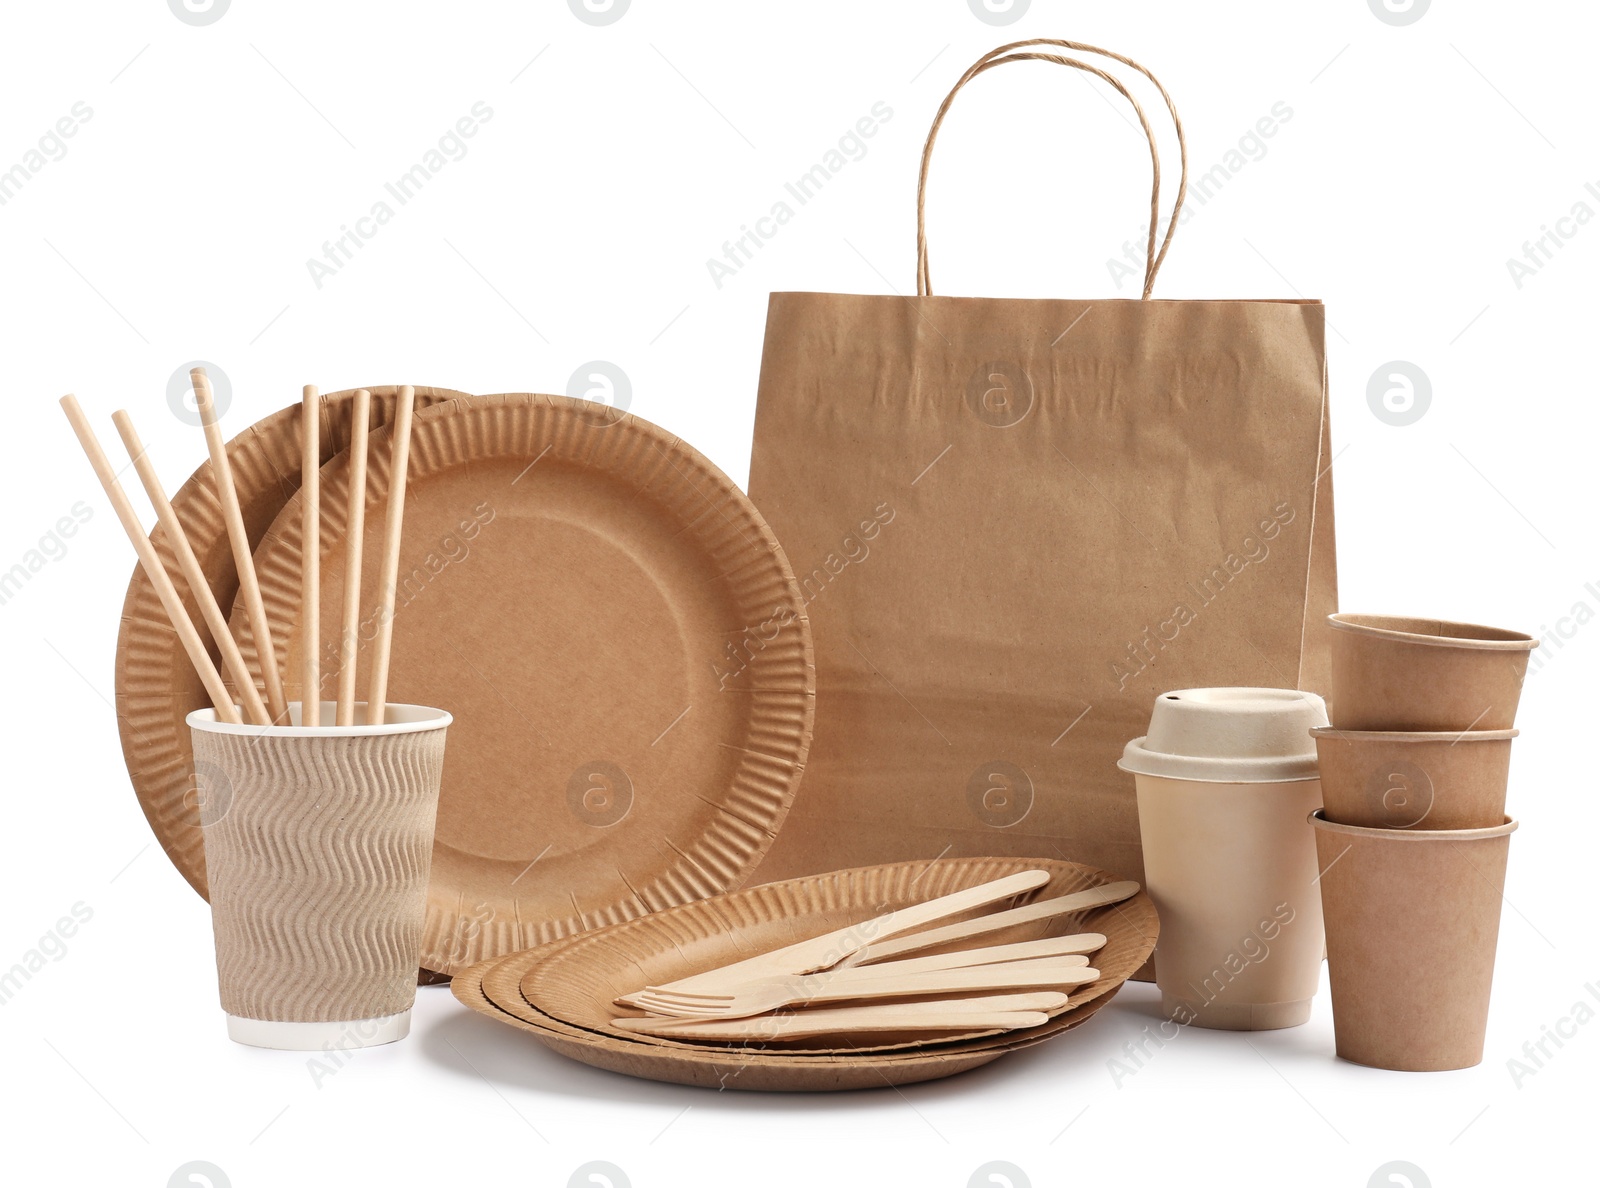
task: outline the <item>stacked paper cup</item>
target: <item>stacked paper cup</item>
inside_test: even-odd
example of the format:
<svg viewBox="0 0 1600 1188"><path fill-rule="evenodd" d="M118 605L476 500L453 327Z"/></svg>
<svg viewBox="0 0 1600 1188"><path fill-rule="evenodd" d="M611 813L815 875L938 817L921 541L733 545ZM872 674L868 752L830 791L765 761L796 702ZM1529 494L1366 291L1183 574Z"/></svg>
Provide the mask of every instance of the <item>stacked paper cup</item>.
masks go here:
<svg viewBox="0 0 1600 1188"><path fill-rule="evenodd" d="M1538 642L1526 634L1469 624L1385 616L1335 614L1330 727L1315 729L1324 807L1310 816L1316 835L1338 1056L1356 1063L1394 1070L1433 1071L1475 1066L1482 1056L1510 836L1518 824L1504 813L1513 723L1530 652Z"/></svg>

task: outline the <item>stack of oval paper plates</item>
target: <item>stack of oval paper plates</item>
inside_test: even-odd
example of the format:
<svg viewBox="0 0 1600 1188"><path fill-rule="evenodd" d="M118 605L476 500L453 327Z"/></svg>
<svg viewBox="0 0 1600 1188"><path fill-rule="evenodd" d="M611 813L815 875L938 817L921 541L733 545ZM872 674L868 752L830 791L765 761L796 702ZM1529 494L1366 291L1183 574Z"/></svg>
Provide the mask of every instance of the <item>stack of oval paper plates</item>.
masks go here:
<svg viewBox="0 0 1600 1188"><path fill-rule="evenodd" d="M941 1078L986 1064L1012 1051L1043 1042L1086 1022L1149 957L1159 929L1154 906L1144 892L1117 904L1030 923L985 935L983 944L1002 944L1084 932L1101 932L1107 942L1092 958L1101 978L1076 990L1046 1024L1024 1030L939 1042L915 1041L821 1048L814 1041L746 1046L654 1038L617 1028L612 1020L635 1013L614 1001L649 984L659 985L1019 871L1045 870L1051 880L1019 902L1047 899L1119 880L1107 872L1067 862L1004 858L975 858L892 864L807 877L729 893L475 965L454 977L451 992L468 1007L534 1035L551 1049L583 1063L649 1079L717 1088L782 1091L870 1088Z"/></svg>

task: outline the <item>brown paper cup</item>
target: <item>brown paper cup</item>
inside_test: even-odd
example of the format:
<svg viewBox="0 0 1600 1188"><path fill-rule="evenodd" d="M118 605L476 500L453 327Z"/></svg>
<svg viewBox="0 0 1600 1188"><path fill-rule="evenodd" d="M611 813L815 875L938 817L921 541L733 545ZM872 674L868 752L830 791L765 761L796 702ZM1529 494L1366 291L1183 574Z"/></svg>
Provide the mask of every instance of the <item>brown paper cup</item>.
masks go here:
<svg viewBox="0 0 1600 1188"><path fill-rule="evenodd" d="M1372 828L1447 830L1491 828L1504 821L1511 746L1516 730L1449 732L1362 732L1325 728L1311 730L1316 740L1326 816L1330 822Z"/></svg>
<svg viewBox="0 0 1600 1188"><path fill-rule="evenodd" d="M219 723L211 709L189 714L218 964L219 989L231 1039L256 1046L302 1050L365 1047L402 1038L409 1030L449 713L420 706L389 704L383 725L371 726L268 727ZM291 721L299 722L299 703L291 705Z"/></svg>
<svg viewBox="0 0 1600 1188"><path fill-rule="evenodd" d="M1333 642L1332 695L1329 699L1330 722L1339 729L1377 731L1438 731L1499 730L1512 728L1530 654L1539 642L1526 634L1491 627L1429 619L1339 613L1329 616Z"/></svg>
<svg viewBox="0 0 1600 1188"><path fill-rule="evenodd" d="M1319 810L1309 817L1316 832L1337 1055L1352 1062L1393 1071L1435 1071L1467 1068L1481 1063L1510 838L1518 823L1506 818L1495 828L1448 831L1373 829L1330 823Z"/></svg>

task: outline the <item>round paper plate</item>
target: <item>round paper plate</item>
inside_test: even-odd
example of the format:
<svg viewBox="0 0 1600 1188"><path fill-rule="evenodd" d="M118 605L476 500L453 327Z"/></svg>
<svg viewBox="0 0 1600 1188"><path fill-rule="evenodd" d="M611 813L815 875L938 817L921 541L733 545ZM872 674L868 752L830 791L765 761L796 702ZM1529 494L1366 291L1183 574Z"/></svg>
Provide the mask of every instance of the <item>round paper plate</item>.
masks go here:
<svg viewBox="0 0 1600 1188"><path fill-rule="evenodd" d="M810 744L814 699L812 646L803 598L777 541L746 497L697 451L646 421L585 401L531 393L465 398L419 412L414 422L388 696L441 707L455 715L447 744L421 964L453 974L474 962L737 887L765 852L788 809ZM297 496L285 506L257 549L257 567L290 698L299 698L301 513ZM348 460L340 456L323 468L322 698L332 698L337 682ZM370 442L357 688L364 690L389 477L389 434L374 432ZM246 619L235 607L234 623L247 658L254 654Z"/></svg>
<svg viewBox="0 0 1600 1188"><path fill-rule="evenodd" d="M616 998L650 985L660 985L908 906L1022 871L1047 870L1051 880L1024 900L1047 899L1119 880L1098 869L1068 862L1009 858L979 858L888 864L768 884L680 907L574 939L530 965L520 982L521 997L541 1014L609 1040L630 1040L642 1045L685 1047L689 1045L614 1028L612 1019L644 1013L615 1005ZM1155 908L1143 890L1129 901L985 934L981 944L1003 944L1090 931L1105 934L1107 943L1090 958L1101 979L1073 993L1048 1024L995 1036L948 1041L952 1047L1014 1046L1034 1041L1075 1010L1107 999L1143 964L1153 949L1158 929ZM896 1051L919 1045L893 1045Z"/></svg>
<svg viewBox="0 0 1600 1188"><path fill-rule="evenodd" d="M558 1019L529 1004L519 990L522 977L576 946L590 944L632 925L622 925L476 966L453 979L452 993L468 1007L531 1033L560 1054L591 1065L649 1079L717 1088L787 1091L882 1087L952 1075L991 1061L1011 1051L1039 1044L1078 1026L1109 1002L1125 978L1123 971L1138 968L1153 945L1156 923L1153 907L1144 893L1121 905L993 935L1010 941L1084 930L1105 932L1109 943L1096 960L1106 978L1073 994L1066 1009L1040 1027L980 1038L971 1037L939 1043L823 1050L702 1044L654 1039L630 1033L605 1034ZM1008 859L973 859L939 864L964 868L944 872L937 891L925 891L927 863L902 864L919 890L903 902L913 902L1023 869L1046 868L1058 877L1036 895L1053 895L1112 880L1102 872L1067 864ZM856 908L839 910L838 882L845 879L859 891L877 882L871 875L896 869L881 867L798 880L737 893L661 914L680 917L693 909L801 884L800 897L819 896L828 907L781 943L856 921L892 906L869 900ZM732 956L749 955L741 945ZM697 960L687 972L705 967Z"/></svg>
<svg viewBox="0 0 1600 1188"><path fill-rule="evenodd" d="M141 567L135 566L122 611L115 670L116 711L123 750L134 791L159 843L179 871L203 898L208 893L187 713L211 704ZM226 446L250 540L257 541L300 484L299 404L278 411L237 434ZM208 460L172 497L171 502L221 607L231 606L238 588L234 564ZM323 396L320 438L324 459L344 449L349 439L351 390ZM203 636L209 639L162 527L156 526L150 537ZM372 387L374 423L384 424L392 413L396 386ZM442 388L416 387L418 406L461 397L464 393ZM199 428L194 429L197 452L205 449Z"/></svg>
<svg viewBox="0 0 1600 1188"><path fill-rule="evenodd" d="M903 1085L947 1077L986 1065L1006 1054L1005 1048L949 1053L929 1050L896 1061L867 1056L837 1056L811 1060L754 1058L742 1050L697 1050L618 1044L578 1029L549 1029L500 1010L483 992L482 973L493 966L493 961L474 966L452 978L451 991L460 1002L491 1019L528 1032L556 1053L580 1063L639 1078L705 1088L779 1092L836 1091Z"/></svg>
<svg viewBox="0 0 1600 1188"><path fill-rule="evenodd" d="M760 1045L734 1045L680 1041L635 1035L631 1039L644 1044L701 1051L712 1050L725 1052L736 1049L789 1058L833 1057L845 1050L859 1054L881 1055L890 1054L901 1055L957 1040L970 1045L977 1040L1007 1034L1001 1030L942 1037L927 1034L909 1035L897 1041L882 1039L878 1042L858 1036L853 1044L848 1037L833 1037L840 1041L830 1046L828 1037L773 1042ZM556 942L549 946L510 956L492 965L481 977L483 992L499 1008L506 1013L560 1034L575 1033L591 1036L595 1033L565 1023L529 1004L520 989L521 979L533 968L567 942ZM621 1033L611 1032L612 1037L621 1039Z"/></svg>
<svg viewBox="0 0 1600 1188"><path fill-rule="evenodd" d="M948 1077L986 1065L1011 1052L1040 1043L1082 1025L1110 999L1108 995L1053 1020L1048 1028L1033 1029L1030 1040L1008 1043L929 1045L900 1052L844 1051L808 1054L760 1052L747 1048L677 1045L625 1045L551 1019L528 1007L520 1015L502 1009L486 992L483 975L497 964L491 960L463 971L450 982L455 997L473 1010L532 1035L558 1054L588 1065L644 1079L723 1090L801 1092L881 1088Z"/></svg>

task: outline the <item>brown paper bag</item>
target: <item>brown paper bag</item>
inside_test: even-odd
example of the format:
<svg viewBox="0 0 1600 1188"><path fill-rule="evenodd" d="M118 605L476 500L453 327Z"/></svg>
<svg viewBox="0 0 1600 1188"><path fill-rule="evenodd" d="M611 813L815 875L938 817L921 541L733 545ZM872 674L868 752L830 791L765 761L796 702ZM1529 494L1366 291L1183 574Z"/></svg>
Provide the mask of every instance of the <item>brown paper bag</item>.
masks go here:
<svg viewBox="0 0 1600 1188"><path fill-rule="evenodd" d="M1014 300L931 296L919 190L919 284L916 298L800 293L772 294L761 371L749 492L785 546L805 594L816 643L817 717L808 773L784 828L754 880L939 855L1027 855L1071 859L1142 880L1134 782L1115 767L1125 742L1144 733L1153 700L1163 690L1224 684L1327 689L1326 615L1336 608L1322 303L1311 301L1157 301L1148 297L1185 196L1183 183L1158 253L1159 166L1154 138L1140 109L1156 172L1143 300ZM1007 45L978 60L947 97L924 146L922 181L943 112L968 79L997 65L1035 57L1090 72L1139 105L1115 78L1076 59L1018 49L1048 44L1128 60L1072 42Z"/></svg>

